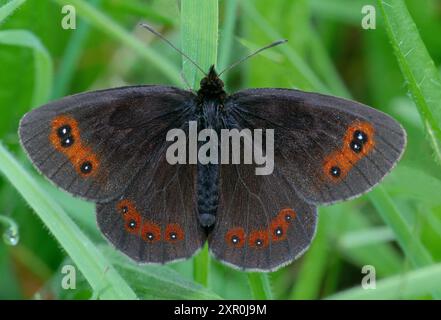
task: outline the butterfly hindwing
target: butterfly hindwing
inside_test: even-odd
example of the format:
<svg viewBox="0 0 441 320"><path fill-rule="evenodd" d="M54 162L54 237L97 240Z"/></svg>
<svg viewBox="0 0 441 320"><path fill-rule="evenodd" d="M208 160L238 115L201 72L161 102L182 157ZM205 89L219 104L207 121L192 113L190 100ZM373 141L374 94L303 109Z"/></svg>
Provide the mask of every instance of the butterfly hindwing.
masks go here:
<svg viewBox="0 0 441 320"><path fill-rule="evenodd" d="M136 261L143 263L164 263L192 256L204 244L206 236L197 219L196 165L171 165L166 161L165 152L166 147L161 147L159 151L150 155L148 164L133 181L129 188L117 200L97 205L97 219L99 227L108 240L117 248Z"/></svg>
<svg viewBox="0 0 441 320"><path fill-rule="evenodd" d="M311 203L326 204L354 197L367 191L379 182L392 168L402 155L406 142L406 134L400 124L386 114L359 103L335 97L286 89L252 89L241 91L229 97L225 107L231 116L231 122L235 122L242 128L259 128L274 129L274 154L275 170L280 172L292 185L305 200Z"/></svg>
<svg viewBox="0 0 441 320"><path fill-rule="evenodd" d="M58 186L75 195L94 201L107 201L118 196L128 185L139 169L144 166L150 153L163 141L159 141L171 127L181 123L182 118L188 111L187 105L194 98L190 92L171 87L159 86L136 86L91 92L70 96L29 112L22 118L19 131L21 143L36 167Z"/></svg>
<svg viewBox="0 0 441 320"><path fill-rule="evenodd" d="M317 218L317 212L316 207L305 202L295 191L286 179L276 173L269 175L255 175L254 165L221 165L221 171L219 208L214 228L209 238L209 248L213 255L218 259L237 268L248 270L267 271L274 270L289 263L303 253L309 246L315 233Z"/></svg>

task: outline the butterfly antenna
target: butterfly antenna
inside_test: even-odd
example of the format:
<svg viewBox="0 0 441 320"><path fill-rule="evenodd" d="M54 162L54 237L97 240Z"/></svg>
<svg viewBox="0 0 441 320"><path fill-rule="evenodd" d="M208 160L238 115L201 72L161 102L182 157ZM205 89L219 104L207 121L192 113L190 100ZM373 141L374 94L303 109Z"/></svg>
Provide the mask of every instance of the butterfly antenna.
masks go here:
<svg viewBox="0 0 441 320"><path fill-rule="evenodd" d="M283 39L274 42L270 44L251 53L232 64L219 73L219 76L223 74L225 72L235 67L246 60L250 58L267 49L286 43L289 40Z"/></svg>
<svg viewBox="0 0 441 320"><path fill-rule="evenodd" d="M207 76L207 73L192 59L182 51L179 49L174 45L166 38L152 27L149 25L145 23L141 23L140 25L145 28L165 42L189 61L200 71L206 76Z"/></svg>

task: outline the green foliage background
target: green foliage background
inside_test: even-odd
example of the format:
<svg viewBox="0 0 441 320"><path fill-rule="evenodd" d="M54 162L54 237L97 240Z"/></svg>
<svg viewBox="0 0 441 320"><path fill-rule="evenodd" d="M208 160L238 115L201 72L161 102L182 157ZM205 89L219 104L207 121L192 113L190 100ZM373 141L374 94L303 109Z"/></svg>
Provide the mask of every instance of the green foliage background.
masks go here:
<svg viewBox="0 0 441 320"><path fill-rule="evenodd" d="M0 231L4 238L0 245L0 299L50 298L65 299L215 299L219 298L240 299L334 299L441 298L441 82L440 78L441 46L441 2L437 0L221 0L89 0L0 0L0 172ZM309 251L300 259L276 272L268 274L244 273L226 267L209 257L206 249L193 259L164 266L138 266L110 248L96 228L93 204L73 198L57 189L36 173L19 146L17 130L19 120L25 112L50 100L82 91L141 83L172 84L184 87L179 72L195 87L200 77L193 67L157 38L138 26L140 20L152 24L205 68L215 61L221 69L250 51L281 38L289 39L288 44L266 52L242 64L224 77L229 91L250 87L286 87L350 97L389 113L402 123L408 132L408 146L402 161L384 182L370 193L352 201L321 208L317 235ZM73 263L79 270L77 290L61 290L62 266ZM361 8L368 3L376 7L377 30L361 29ZM63 30L61 7L66 4L75 5L78 17L76 30ZM365 264L376 268L377 290L363 290L360 285Z"/></svg>

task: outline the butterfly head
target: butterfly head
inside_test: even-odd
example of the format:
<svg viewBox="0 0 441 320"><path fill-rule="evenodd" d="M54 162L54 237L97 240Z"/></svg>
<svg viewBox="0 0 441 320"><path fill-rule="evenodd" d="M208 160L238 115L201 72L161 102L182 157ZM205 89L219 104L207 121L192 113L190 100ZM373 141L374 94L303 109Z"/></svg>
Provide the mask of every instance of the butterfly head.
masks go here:
<svg viewBox="0 0 441 320"><path fill-rule="evenodd" d="M221 101L225 98L226 94L224 90L224 83L219 77L215 69L214 65L212 65L209 70L208 74L201 80L200 84L200 88L198 91L198 97L202 100L215 100L217 99Z"/></svg>

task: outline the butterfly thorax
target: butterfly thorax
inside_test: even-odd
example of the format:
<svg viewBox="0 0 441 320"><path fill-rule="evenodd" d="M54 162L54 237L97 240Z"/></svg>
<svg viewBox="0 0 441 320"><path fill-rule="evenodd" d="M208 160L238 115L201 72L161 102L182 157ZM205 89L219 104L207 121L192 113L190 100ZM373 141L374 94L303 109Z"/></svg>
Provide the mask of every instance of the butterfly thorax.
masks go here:
<svg viewBox="0 0 441 320"><path fill-rule="evenodd" d="M224 83L219 77L215 69L213 64L209 70L208 74L201 80L200 84L200 88L197 93L199 105L203 105L207 101L211 101L215 102L220 106L222 106L227 95L224 89Z"/></svg>

